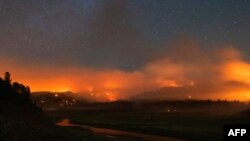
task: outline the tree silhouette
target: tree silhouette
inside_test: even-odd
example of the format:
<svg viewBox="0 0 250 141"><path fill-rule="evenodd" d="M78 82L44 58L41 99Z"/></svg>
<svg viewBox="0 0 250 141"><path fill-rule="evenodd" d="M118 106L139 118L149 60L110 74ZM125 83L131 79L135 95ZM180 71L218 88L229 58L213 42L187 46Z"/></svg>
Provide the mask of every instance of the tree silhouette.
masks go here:
<svg viewBox="0 0 250 141"><path fill-rule="evenodd" d="M21 103L31 104L32 103L30 97L30 89L29 87L24 85L17 82L11 83L11 76L9 72L6 72L3 80L0 76L0 100L5 100L12 101L16 102Z"/></svg>
<svg viewBox="0 0 250 141"><path fill-rule="evenodd" d="M10 83L11 82L10 73L9 72L5 72L4 81L5 79L5 81Z"/></svg>

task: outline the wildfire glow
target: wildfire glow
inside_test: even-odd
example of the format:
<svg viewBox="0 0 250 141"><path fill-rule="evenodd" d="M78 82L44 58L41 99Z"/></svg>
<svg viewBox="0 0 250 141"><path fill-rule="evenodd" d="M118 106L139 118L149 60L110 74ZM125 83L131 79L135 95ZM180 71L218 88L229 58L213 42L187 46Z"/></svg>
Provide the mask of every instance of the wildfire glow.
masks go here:
<svg viewBox="0 0 250 141"><path fill-rule="evenodd" d="M3 74L7 70L11 72L13 80L15 80L30 86L32 91L72 91L87 94L94 98L103 100L114 101L122 98L123 99L142 92L155 90L164 87L170 87L178 89L180 93L183 93L184 97L193 98L211 98L218 99L218 98L229 99L250 100L250 64L241 58L239 52L231 49L227 49L223 52L218 52L220 57L215 61L208 59L211 58L216 58L217 55L206 53L202 55L197 55L192 52L200 52L193 49L189 49L192 50L191 56L187 51L182 57L178 56L176 57L171 54L178 54L176 53L171 53L150 62L149 62L139 69L132 71L126 71L115 69L96 70L92 68L78 67L68 67L67 70L60 68L44 66L35 66L23 68L13 62L7 63L2 60L0 63L5 67L0 70ZM190 93L185 92L190 90Z"/></svg>
<svg viewBox="0 0 250 141"><path fill-rule="evenodd" d="M116 97L113 93L107 92L105 93L109 101L116 101L118 99Z"/></svg>
<svg viewBox="0 0 250 141"><path fill-rule="evenodd" d="M180 87L181 85L176 82L177 81L171 80L158 79L158 81L161 86L170 87Z"/></svg>
<svg viewBox="0 0 250 141"><path fill-rule="evenodd" d="M233 61L235 62L231 62L227 64L226 64L225 68L226 68L225 72L227 77L227 79L232 80L238 81L246 83L250 83L250 64L246 63L247 62L237 61Z"/></svg>

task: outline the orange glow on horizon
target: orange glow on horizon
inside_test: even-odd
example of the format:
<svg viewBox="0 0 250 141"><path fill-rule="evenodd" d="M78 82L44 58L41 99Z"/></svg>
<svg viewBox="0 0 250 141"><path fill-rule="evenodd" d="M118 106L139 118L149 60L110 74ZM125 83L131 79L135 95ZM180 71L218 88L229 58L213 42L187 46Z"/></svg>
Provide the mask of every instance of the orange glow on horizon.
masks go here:
<svg viewBox="0 0 250 141"><path fill-rule="evenodd" d="M230 50L226 51L226 55L222 53L219 55L224 59L218 59L218 61L207 62L206 59L211 56L205 56L205 59L195 58L190 57L192 61L186 61L186 59L178 60L163 57L155 61L150 62L138 70L130 71L126 71L114 69L97 70L97 69L81 67L72 67L62 68L43 66L37 66L33 65L24 67L14 63L7 63L2 60L0 62L4 67L0 68L2 74L7 70L11 73L13 81L17 81L31 87L31 92L38 91L46 91L61 92L70 91L85 94L96 99L111 101L115 101L122 98L125 99L136 94L139 94L148 91L156 90L163 87L171 87L174 89L178 89L178 92L182 92L186 99L188 94L194 98L200 98L229 99L250 100L250 64L239 57L238 51ZM189 90L194 93L187 94L181 90ZM230 53L232 57L227 57L229 51Z"/></svg>
<svg viewBox="0 0 250 141"><path fill-rule="evenodd" d="M17 81L19 81L25 84L26 85L30 86L31 90L31 91L35 92L33 91L44 91L61 92L72 91L73 89L71 88L69 83L64 82L60 80L50 80L49 82L45 80L42 80L44 81L34 79L30 80L29 81L25 80L18 79Z"/></svg>
<svg viewBox="0 0 250 141"><path fill-rule="evenodd" d="M104 87L109 90L109 89L113 90L111 89L117 89L118 87L118 82L106 82L105 84L104 82Z"/></svg>
<svg viewBox="0 0 250 141"><path fill-rule="evenodd" d="M117 98L113 93L107 92L105 93L109 101L116 101L117 99Z"/></svg>
<svg viewBox="0 0 250 141"><path fill-rule="evenodd" d="M225 70L225 74L228 80L233 80L246 83L250 83L250 64L240 61L235 61L231 62L225 65L226 70L225 68L224 72Z"/></svg>
<svg viewBox="0 0 250 141"><path fill-rule="evenodd" d="M175 81L173 80L168 80L158 79L158 81L162 87L180 87L182 86Z"/></svg>

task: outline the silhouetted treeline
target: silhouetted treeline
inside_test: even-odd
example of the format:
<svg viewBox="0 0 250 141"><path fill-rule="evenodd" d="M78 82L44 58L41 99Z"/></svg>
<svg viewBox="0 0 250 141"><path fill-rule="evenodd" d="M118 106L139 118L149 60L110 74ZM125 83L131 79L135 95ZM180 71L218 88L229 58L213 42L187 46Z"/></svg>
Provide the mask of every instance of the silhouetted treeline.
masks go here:
<svg viewBox="0 0 250 141"><path fill-rule="evenodd" d="M21 103L30 104L32 103L30 97L30 89L29 87L24 85L17 82L13 82L12 84L11 76L9 72L6 72L3 79L0 76L0 100L6 100Z"/></svg>

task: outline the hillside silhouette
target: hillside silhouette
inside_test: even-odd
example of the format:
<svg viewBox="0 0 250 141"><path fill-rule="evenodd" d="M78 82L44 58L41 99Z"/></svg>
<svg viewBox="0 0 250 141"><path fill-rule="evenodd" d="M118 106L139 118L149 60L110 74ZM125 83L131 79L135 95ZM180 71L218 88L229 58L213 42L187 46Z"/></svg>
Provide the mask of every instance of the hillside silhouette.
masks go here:
<svg viewBox="0 0 250 141"><path fill-rule="evenodd" d="M30 89L29 87L17 82L12 82L11 76L9 72L6 72L3 78L0 77L0 141L60 141L67 141L76 140L80 141L93 140L100 140L98 136L92 135L92 132L88 131L79 131L75 129L65 128L59 127L55 125L53 121L32 102L31 97Z"/></svg>

